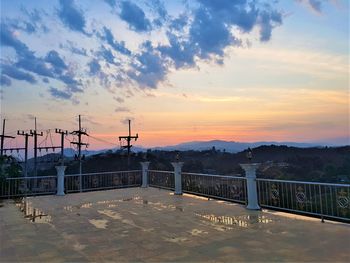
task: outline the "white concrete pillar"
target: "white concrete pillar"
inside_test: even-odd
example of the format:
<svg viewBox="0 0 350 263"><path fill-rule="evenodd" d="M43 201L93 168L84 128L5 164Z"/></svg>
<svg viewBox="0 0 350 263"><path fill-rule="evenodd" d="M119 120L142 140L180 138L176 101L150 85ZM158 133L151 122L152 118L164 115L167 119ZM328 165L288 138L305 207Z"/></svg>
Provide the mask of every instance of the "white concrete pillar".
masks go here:
<svg viewBox="0 0 350 263"><path fill-rule="evenodd" d="M64 182L65 172L66 166L56 166L57 174L57 194L55 194L59 196L63 196L65 195L64 190Z"/></svg>
<svg viewBox="0 0 350 263"><path fill-rule="evenodd" d="M182 195L182 178L181 173L182 167L184 163L182 162L174 162L170 163L172 164L174 168L175 184L175 194L178 195Z"/></svg>
<svg viewBox="0 0 350 263"><path fill-rule="evenodd" d="M148 187L148 169L150 162L140 162L140 163L142 167L142 186L140 187L144 188Z"/></svg>
<svg viewBox="0 0 350 263"><path fill-rule="evenodd" d="M250 163L246 164L240 164L240 165L245 171L247 183L247 188L248 202L247 209L255 210L259 210L260 208L258 201L257 187L256 180L256 171L257 169L260 165L260 163Z"/></svg>

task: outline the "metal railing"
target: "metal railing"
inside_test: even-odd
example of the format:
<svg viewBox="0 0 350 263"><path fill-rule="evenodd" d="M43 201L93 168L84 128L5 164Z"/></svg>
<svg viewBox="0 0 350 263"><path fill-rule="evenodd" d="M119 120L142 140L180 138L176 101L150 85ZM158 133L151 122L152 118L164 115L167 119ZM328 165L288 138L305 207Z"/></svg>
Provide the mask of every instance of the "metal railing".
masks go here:
<svg viewBox="0 0 350 263"><path fill-rule="evenodd" d="M188 173L182 172L182 188L183 192L198 195L243 203L246 203L247 198L246 189L246 181L244 177L215 175L195 173ZM173 171L163 171L149 170L148 173L149 181L149 185L153 187L161 188L165 189L174 190L174 180L175 182L174 175L175 176Z"/></svg>
<svg viewBox="0 0 350 263"><path fill-rule="evenodd" d="M164 171L148 170L149 186L167 189L174 190L175 186L175 176L173 171Z"/></svg>
<svg viewBox="0 0 350 263"><path fill-rule="evenodd" d="M192 173L186 173L182 172L182 188L184 192L219 199L232 201L242 203L246 203L247 199L246 185L246 181L245 177L235 176L227 176L206 174Z"/></svg>
<svg viewBox="0 0 350 263"><path fill-rule="evenodd" d="M279 180L271 179L264 179L256 178L257 188L258 200L261 207L301 214L316 216L322 218L334 219L350 221L350 184L333 184L312 182ZM235 176L228 176L182 172L182 191L186 193L237 202L247 204L247 181L245 177ZM124 171L78 174L65 175L65 192L68 193L131 187L136 187L141 186L142 180L142 172L139 170ZM21 197L39 195L56 194L57 190L57 176L41 176L35 177L2 178L0 181L0 198L6 198ZM148 170L148 180L150 186L172 190L175 188L175 175L173 171L162 171ZM82 182L80 187L80 177Z"/></svg>
<svg viewBox="0 0 350 263"><path fill-rule="evenodd" d="M38 177L23 177L5 178L0 181L0 198L8 198L29 196L40 195L55 194L57 190L57 176L40 176Z"/></svg>
<svg viewBox="0 0 350 263"><path fill-rule="evenodd" d="M256 179L258 188L258 196L261 208L262 207L281 210L303 214L317 216L323 218L330 218L350 221L350 184L336 184L320 183L297 181L292 181L268 179Z"/></svg>
<svg viewBox="0 0 350 263"><path fill-rule="evenodd" d="M65 189L66 193L81 192L99 190L103 190L119 188L132 187L140 186L142 181L141 176L141 170L134 170L132 171L122 171L112 172L90 173L86 173L81 175L82 186L81 190L79 185L80 179L80 174L65 175Z"/></svg>

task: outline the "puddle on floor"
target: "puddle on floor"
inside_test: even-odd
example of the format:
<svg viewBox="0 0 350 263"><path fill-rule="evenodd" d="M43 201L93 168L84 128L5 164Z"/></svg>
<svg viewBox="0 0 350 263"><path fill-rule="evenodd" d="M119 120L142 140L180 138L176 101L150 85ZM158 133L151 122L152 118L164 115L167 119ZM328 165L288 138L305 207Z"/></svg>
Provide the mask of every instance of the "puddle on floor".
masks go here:
<svg viewBox="0 0 350 263"><path fill-rule="evenodd" d="M163 240L168 242L177 243L182 243L188 240L186 237L173 237L169 238L163 237Z"/></svg>
<svg viewBox="0 0 350 263"><path fill-rule="evenodd" d="M240 227L246 228L252 226L260 224L268 224L274 221L272 219L265 216L255 215L233 216L219 216L212 214L205 214L195 213L196 216L206 220L217 225L237 226Z"/></svg>
<svg viewBox="0 0 350 263"><path fill-rule="evenodd" d="M199 236L208 234L208 232L203 230L196 229L192 229L189 233L193 236Z"/></svg>
<svg viewBox="0 0 350 263"><path fill-rule="evenodd" d="M148 232L153 231L153 228L145 228L136 224L133 220L129 219L126 219L121 216L121 214L115 211L106 209L104 210L97 210L98 214L99 213L115 220L119 220L121 222L125 224L142 230L143 231Z"/></svg>
<svg viewBox="0 0 350 263"><path fill-rule="evenodd" d="M52 220L52 217L49 215L44 213L44 212L39 209L35 208L32 206L32 202L28 201L25 197L18 202L17 201L16 206L20 208L21 212L23 212L25 218L29 219L31 222L36 223L45 223L50 224Z"/></svg>
<svg viewBox="0 0 350 263"><path fill-rule="evenodd" d="M88 221L97 228L100 229L106 229L107 227L108 220L102 219L89 219Z"/></svg>

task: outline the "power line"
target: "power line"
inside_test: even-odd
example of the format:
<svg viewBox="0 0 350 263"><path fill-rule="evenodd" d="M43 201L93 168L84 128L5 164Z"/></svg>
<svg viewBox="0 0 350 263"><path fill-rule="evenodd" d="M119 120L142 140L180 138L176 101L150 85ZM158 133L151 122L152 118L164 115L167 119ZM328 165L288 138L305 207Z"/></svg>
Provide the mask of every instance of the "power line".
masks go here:
<svg viewBox="0 0 350 263"><path fill-rule="evenodd" d="M96 140L97 141L98 141L109 144L114 146L118 146L120 145L109 141L98 138L91 135L89 135L89 137Z"/></svg>

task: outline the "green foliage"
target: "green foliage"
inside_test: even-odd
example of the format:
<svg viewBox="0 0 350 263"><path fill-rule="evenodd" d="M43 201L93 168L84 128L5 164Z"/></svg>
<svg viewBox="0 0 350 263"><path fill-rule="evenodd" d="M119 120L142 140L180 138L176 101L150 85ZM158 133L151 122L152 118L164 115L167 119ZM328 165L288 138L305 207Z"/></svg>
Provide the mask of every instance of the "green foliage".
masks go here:
<svg viewBox="0 0 350 263"><path fill-rule="evenodd" d="M274 179L307 181L337 183L350 183L350 146L340 147L334 148L330 147L320 148L301 148L282 146L273 146L262 146L253 149L253 162L258 162L263 164L261 168L258 172L258 177ZM184 162L183 172L208 173L225 175L244 174L244 171L240 168L239 164L248 162L245 151L238 153L230 153L213 149L202 151L183 151L179 153L180 162ZM86 159L83 163L83 173L94 172L140 169L140 162L145 160L145 153L133 154L130 158L130 166L127 165L127 156L121 152L113 153L109 151L105 153L93 156ZM146 159L150 162L150 170L165 170L172 171L173 169L171 162L175 161L177 151L170 151L148 150ZM66 174L78 173L78 162L72 160L65 165L67 165ZM51 175L56 174L54 167L50 170L42 171L39 175Z"/></svg>
<svg viewBox="0 0 350 263"><path fill-rule="evenodd" d="M8 177L20 177L22 172L21 169L21 167L17 162L15 158L7 156L1 156L0 159L0 180L3 180Z"/></svg>

